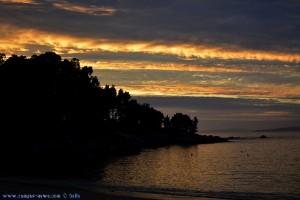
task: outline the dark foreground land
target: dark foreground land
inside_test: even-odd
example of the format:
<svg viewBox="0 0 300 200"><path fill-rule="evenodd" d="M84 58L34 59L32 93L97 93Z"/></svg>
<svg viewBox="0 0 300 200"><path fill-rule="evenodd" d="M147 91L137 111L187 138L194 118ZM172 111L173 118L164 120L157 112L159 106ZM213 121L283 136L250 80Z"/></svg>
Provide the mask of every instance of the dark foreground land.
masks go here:
<svg viewBox="0 0 300 200"><path fill-rule="evenodd" d="M24 180L32 178L53 179L99 179L103 166L112 159L121 156L127 156L138 153L148 148L157 148L172 145L193 145L228 141L219 137L197 135L198 121L197 117L192 118L184 113L176 113L172 116L165 115L146 103L141 104L126 91L121 89L117 91L114 85L101 86L100 82L97 77L92 75L94 69L90 66L81 67L78 59L74 58L70 60L63 59L54 52L49 52L39 55L34 55L30 57L13 55L8 58L0 52L0 90L1 96L0 129L0 178L18 177ZM7 188L24 188L1 183L0 189Z"/></svg>
<svg viewBox="0 0 300 200"><path fill-rule="evenodd" d="M151 133L128 134L120 132L91 136L74 135L70 136L54 135L43 136L30 140L26 138L5 142L2 140L0 151L2 161L0 175L3 176L20 176L48 178L74 178L95 179L100 178L94 175L101 175L101 168L112 159L122 156L128 156L139 153L145 149L163 147L173 145L181 145L185 146L212 143L225 142L228 140L220 137L193 134L173 133L166 133L164 132L155 134Z"/></svg>

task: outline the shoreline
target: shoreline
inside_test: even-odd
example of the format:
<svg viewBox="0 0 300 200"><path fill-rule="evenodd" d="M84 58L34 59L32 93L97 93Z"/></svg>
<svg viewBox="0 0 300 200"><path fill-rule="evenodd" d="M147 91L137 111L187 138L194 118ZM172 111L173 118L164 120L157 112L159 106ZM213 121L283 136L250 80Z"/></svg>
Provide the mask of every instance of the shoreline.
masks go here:
<svg viewBox="0 0 300 200"><path fill-rule="evenodd" d="M72 199L78 199L101 200L151 200L148 198L135 197L128 194L114 194L113 192L96 190L89 189L69 186L61 186L49 184L41 184L23 181L11 180L0 180L0 199L22 199L20 196L23 195L25 199L67 199L65 200ZM19 198L15 197L5 198L5 195L20 195ZM44 196L40 197L39 195L51 195L49 196Z"/></svg>
<svg viewBox="0 0 300 200"><path fill-rule="evenodd" d="M6 178L0 178L0 199L63 199L67 200L72 199L107 200L156 200L154 199L161 200L217 200L217 198L184 196L176 195L161 194L147 193L136 191L128 191L99 187L101 188L91 188L73 185L69 185L62 181L58 184L45 179L44 182L40 182L39 184L37 180L28 180L17 178L10 179ZM42 195L51 195L49 196L40 196ZM16 195L15 197L12 195Z"/></svg>

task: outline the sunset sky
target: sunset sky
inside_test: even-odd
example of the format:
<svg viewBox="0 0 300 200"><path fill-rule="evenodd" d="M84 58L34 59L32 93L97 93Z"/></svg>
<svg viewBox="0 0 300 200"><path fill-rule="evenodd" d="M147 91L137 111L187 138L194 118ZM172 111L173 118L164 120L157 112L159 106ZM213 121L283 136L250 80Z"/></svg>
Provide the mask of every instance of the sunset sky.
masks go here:
<svg viewBox="0 0 300 200"><path fill-rule="evenodd" d="M0 0L0 51L8 57L13 54L30 56L52 50L66 59L78 58L82 66L92 66L102 86L106 84L114 85L127 91L140 102L148 102L152 106L168 115L180 112L199 117L199 129L243 128L247 129L274 128L300 125L300 0L87 0L83 1L73 0Z"/></svg>

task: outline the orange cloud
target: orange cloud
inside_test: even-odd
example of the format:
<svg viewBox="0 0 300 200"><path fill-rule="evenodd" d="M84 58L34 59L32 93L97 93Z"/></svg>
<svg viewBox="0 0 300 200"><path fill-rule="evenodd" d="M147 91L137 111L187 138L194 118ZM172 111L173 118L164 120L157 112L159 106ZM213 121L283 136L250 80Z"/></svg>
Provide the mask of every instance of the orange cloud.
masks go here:
<svg viewBox="0 0 300 200"><path fill-rule="evenodd" d="M126 70L136 70L140 69L155 70L167 70L178 71L182 71L209 72L217 72L234 73L247 72L246 70L240 69L221 67L208 67L200 65L192 64L187 65L189 64L171 63L173 62L166 63L152 62L146 61L142 62L138 61L108 61L110 60L104 61L94 61L82 60L80 61L82 66L93 66L94 69L102 69L121 70L119 69Z"/></svg>
<svg viewBox="0 0 300 200"><path fill-rule="evenodd" d="M110 16L114 14L117 10L115 8L109 7L101 7L90 5L92 6L84 6L74 5L74 4L63 1L62 1L58 3L53 3L53 6L60 9L69 11L83 13L96 16Z"/></svg>
<svg viewBox="0 0 300 200"><path fill-rule="evenodd" d="M166 81L150 81L146 82L136 82L126 85L117 85L125 90L130 91L131 94L139 96L155 95L162 96L190 96L201 97L205 96L228 97L233 97L240 98L238 97L249 98L258 98L283 99L288 97L292 95L300 95L300 87L297 86L298 92L292 92L290 88L283 88L283 87L278 90L273 90L269 88L259 87L238 87L230 86L225 84L224 86L220 85L213 85L213 83L209 83L200 85L190 84L182 84L174 82L171 83ZM298 103L291 100L290 102ZM286 99L282 101L287 101Z"/></svg>
<svg viewBox="0 0 300 200"><path fill-rule="evenodd" d="M80 53L101 52L105 51L110 52L138 52L148 54L152 54L173 55L185 58L195 59L206 58L229 59L258 60L269 60L288 61L286 62L295 61L300 62L300 55L288 54L272 52L262 52L238 49L235 51L228 51L221 48L214 48L207 46L184 44L176 44L172 45L168 44L160 44L144 41L119 41L107 39L97 39L73 37L71 36L53 33L49 33L32 29L22 29L3 24L0 33L6 37L0 39L2 49L0 49L10 53L16 51L24 51L24 53L31 54L30 49L25 48L27 44L39 45L43 45L53 48L58 54L67 53ZM6 34L6 30L13 30L10 34Z"/></svg>
<svg viewBox="0 0 300 200"><path fill-rule="evenodd" d="M114 41L107 39L96 39L75 37L61 34L49 33L33 29L23 29L11 26L12 25L2 24L0 32L1 36L0 41L0 52L6 53L7 55L16 53L30 56L34 53L42 53L38 46L47 47L59 54L69 55L67 53L82 53L87 54L107 51L108 52L136 52L148 54L173 55L185 58L189 58L193 59L204 58L239 59L294 61L300 62L300 55L286 54L282 54L271 52L255 52L243 50L239 52L227 51L221 48L214 48L202 46L182 44L166 45L158 44L151 42L141 41L137 42L133 41ZM205 81L195 79L195 81L188 81L187 84L166 81L162 82L144 82L138 81L134 83L123 84L113 83L135 95L189 96L209 96L232 97L265 98L291 99L300 96L300 87L294 84L264 83L250 83L242 80L241 83L236 83L235 80L215 79L202 79ZM222 73L223 72L232 73L251 72L251 70L236 67L232 68L227 68L223 65L211 67L193 64L188 65L174 62L163 63L147 61L112 61L106 60L94 62L82 59L81 65L86 65L93 66L94 69L108 69L121 70L140 69L185 71L214 72ZM284 101L292 101L300 104L299 100L281 100ZM31 46L37 46L34 51Z"/></svg>
<svg viewBox="0 0 300 200"><path fill-rule="evenodd" d="M37 2L34 0L0 0L0 2L7 3L17 3L30 4L34 4Z"/></svg>

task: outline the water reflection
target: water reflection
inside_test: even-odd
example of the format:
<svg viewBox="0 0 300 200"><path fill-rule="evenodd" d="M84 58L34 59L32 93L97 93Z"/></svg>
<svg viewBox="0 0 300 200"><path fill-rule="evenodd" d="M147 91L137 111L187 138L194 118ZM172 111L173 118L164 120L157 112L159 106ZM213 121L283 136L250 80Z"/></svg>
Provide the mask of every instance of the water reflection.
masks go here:
<svg viewBox="0 0 300 200"><path fill-rule="evenodd" d="M300 166L299 151L300 153L299 139L294 139L288 138L280 140L276 139L258 140L243 140L229 143L209 144L187 147L176 146L145 151L140 154L119 159L107 165L104 169L103 177L100 182L105 184L131 186L140 186L152 188L170 188L205 191L226 191L276 193L297 193L300 189Z"/></svg>

